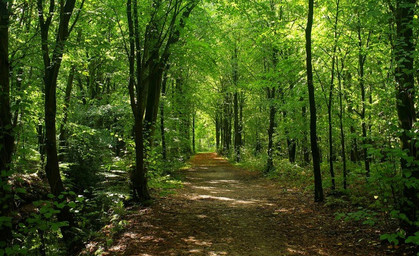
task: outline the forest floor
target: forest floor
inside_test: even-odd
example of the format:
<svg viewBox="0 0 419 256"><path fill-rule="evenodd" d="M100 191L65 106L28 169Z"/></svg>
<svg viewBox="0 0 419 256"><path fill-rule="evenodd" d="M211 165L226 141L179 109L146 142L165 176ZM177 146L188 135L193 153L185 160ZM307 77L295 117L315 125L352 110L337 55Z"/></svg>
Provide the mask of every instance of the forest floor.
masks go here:
<svg viewBox="0 0 419 256"><path fill-rule="evenodd" d="M289 188L263 177L259 173L246 171L233 166L226 160L212 153L196 155L191 161L192 167L182 172L185 176L184 186L175 194L160 198L150 207L137 209L127 217L128 224L103 255L135 255L144 256L165 255L235 255L239 256L314 255L399 255L384 244L380 243L378 231L371 228L335 220L334 214L329 207L314 203L311 195Z"/></svg>

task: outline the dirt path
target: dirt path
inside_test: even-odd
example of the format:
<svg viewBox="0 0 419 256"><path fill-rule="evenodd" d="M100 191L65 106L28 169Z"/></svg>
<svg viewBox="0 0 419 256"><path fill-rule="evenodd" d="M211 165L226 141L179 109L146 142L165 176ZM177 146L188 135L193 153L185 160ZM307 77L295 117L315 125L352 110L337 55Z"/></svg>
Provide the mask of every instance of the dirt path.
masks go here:
<svg viewBox="0 0 419 256"><path fill-rule="evenodd" d="M362 230L362 227L351 227L336 220L326 207L312 203L312 198L299 192L284 188L251 172L244 171L233 167L225 160L214 154L198 154L192 161L193 167L185 172L186 178L185 186L177 194L158 200L152 207L139 210L129 217L129 225L105 255L140 255L144 256L165 255L235 255L239 256L312 255L385 255L384 249L378 244L373 242L378 236L369 230Z"/></svg>

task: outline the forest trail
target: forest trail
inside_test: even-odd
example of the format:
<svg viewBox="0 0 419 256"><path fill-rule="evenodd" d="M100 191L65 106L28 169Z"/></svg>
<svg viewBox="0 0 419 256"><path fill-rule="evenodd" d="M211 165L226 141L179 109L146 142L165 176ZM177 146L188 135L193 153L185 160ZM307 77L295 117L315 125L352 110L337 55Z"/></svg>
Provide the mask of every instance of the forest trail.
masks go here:
<svg viewBox="0 0 419 256"><path fill-rule="evenodd" d="M235 255L239 256L312 255L386 255L385 251L377 241L378 236L373 231L334 220L334 216L327 207L313 203L311 197L297 190L283 187L262 177L258 173L241 170L231 165L224 159L213 153L199 154L192 159L192 167L184 172L186 177L184 187L175 194L158 200L149 208L139 209L128 217L129 224L104 255L137 255L144 256L165 255Z"/></svg>

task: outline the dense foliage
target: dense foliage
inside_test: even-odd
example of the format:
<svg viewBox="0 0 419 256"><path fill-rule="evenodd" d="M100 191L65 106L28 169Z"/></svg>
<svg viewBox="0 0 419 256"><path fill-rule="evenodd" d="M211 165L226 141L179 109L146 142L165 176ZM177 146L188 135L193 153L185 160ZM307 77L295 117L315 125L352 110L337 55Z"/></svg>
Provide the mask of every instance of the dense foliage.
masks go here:
<svg viewBox="0 0 419 256"><path fill-rule="evenodd" d="M382 239L394 243L404 242L419 245L419 180L416 119L417 103L415 92L419 82L418 61L418 5L415 0L331 0L314 2L311 41L308 36L309 1L295 0L159 0L95 1L73 0L60 1L0 0L0 255L57 255L78 252L85 242L101 235L97 231L110 222L115 233L124 225L125 208L134 203L147 205L152 197L178 186L173 171L197 151L216 151L249 168L256 168L270 177L297 184L310 184L307 190L315 190L315 201L322 201L339 211L337 217L373 225L383 220L393 223L394 232L384 235ZM340 205L355 205L359 211L348 210ZM312 65L312 81L308 75L309 58ZM313 162L317 181L314 186ZM110 244L109 237L98 237Z"/></svg>

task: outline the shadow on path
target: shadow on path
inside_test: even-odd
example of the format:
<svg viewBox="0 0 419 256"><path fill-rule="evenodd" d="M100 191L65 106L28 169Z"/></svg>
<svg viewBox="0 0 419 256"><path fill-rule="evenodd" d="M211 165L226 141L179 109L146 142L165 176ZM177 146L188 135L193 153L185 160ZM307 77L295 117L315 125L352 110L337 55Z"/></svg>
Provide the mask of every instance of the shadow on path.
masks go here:
<svg viewBox="0 0 419 256"><path fill-rule="evenodd" d="M183 172L186 178L184 187L175 195L160 199L152 207L139 210L129 217L129 225L105 255L140 255L144 256L165 255L232 255L243 256L252 255L256 256L295 255L382 255L361 241L352 241L354 230L350 230L328 213L326 208L312 202L312 198L296 190L287 189L261 177L256 173L238 169L229 164L226 160L213 153L196 155L192 160L192 168Z"/></svg>

